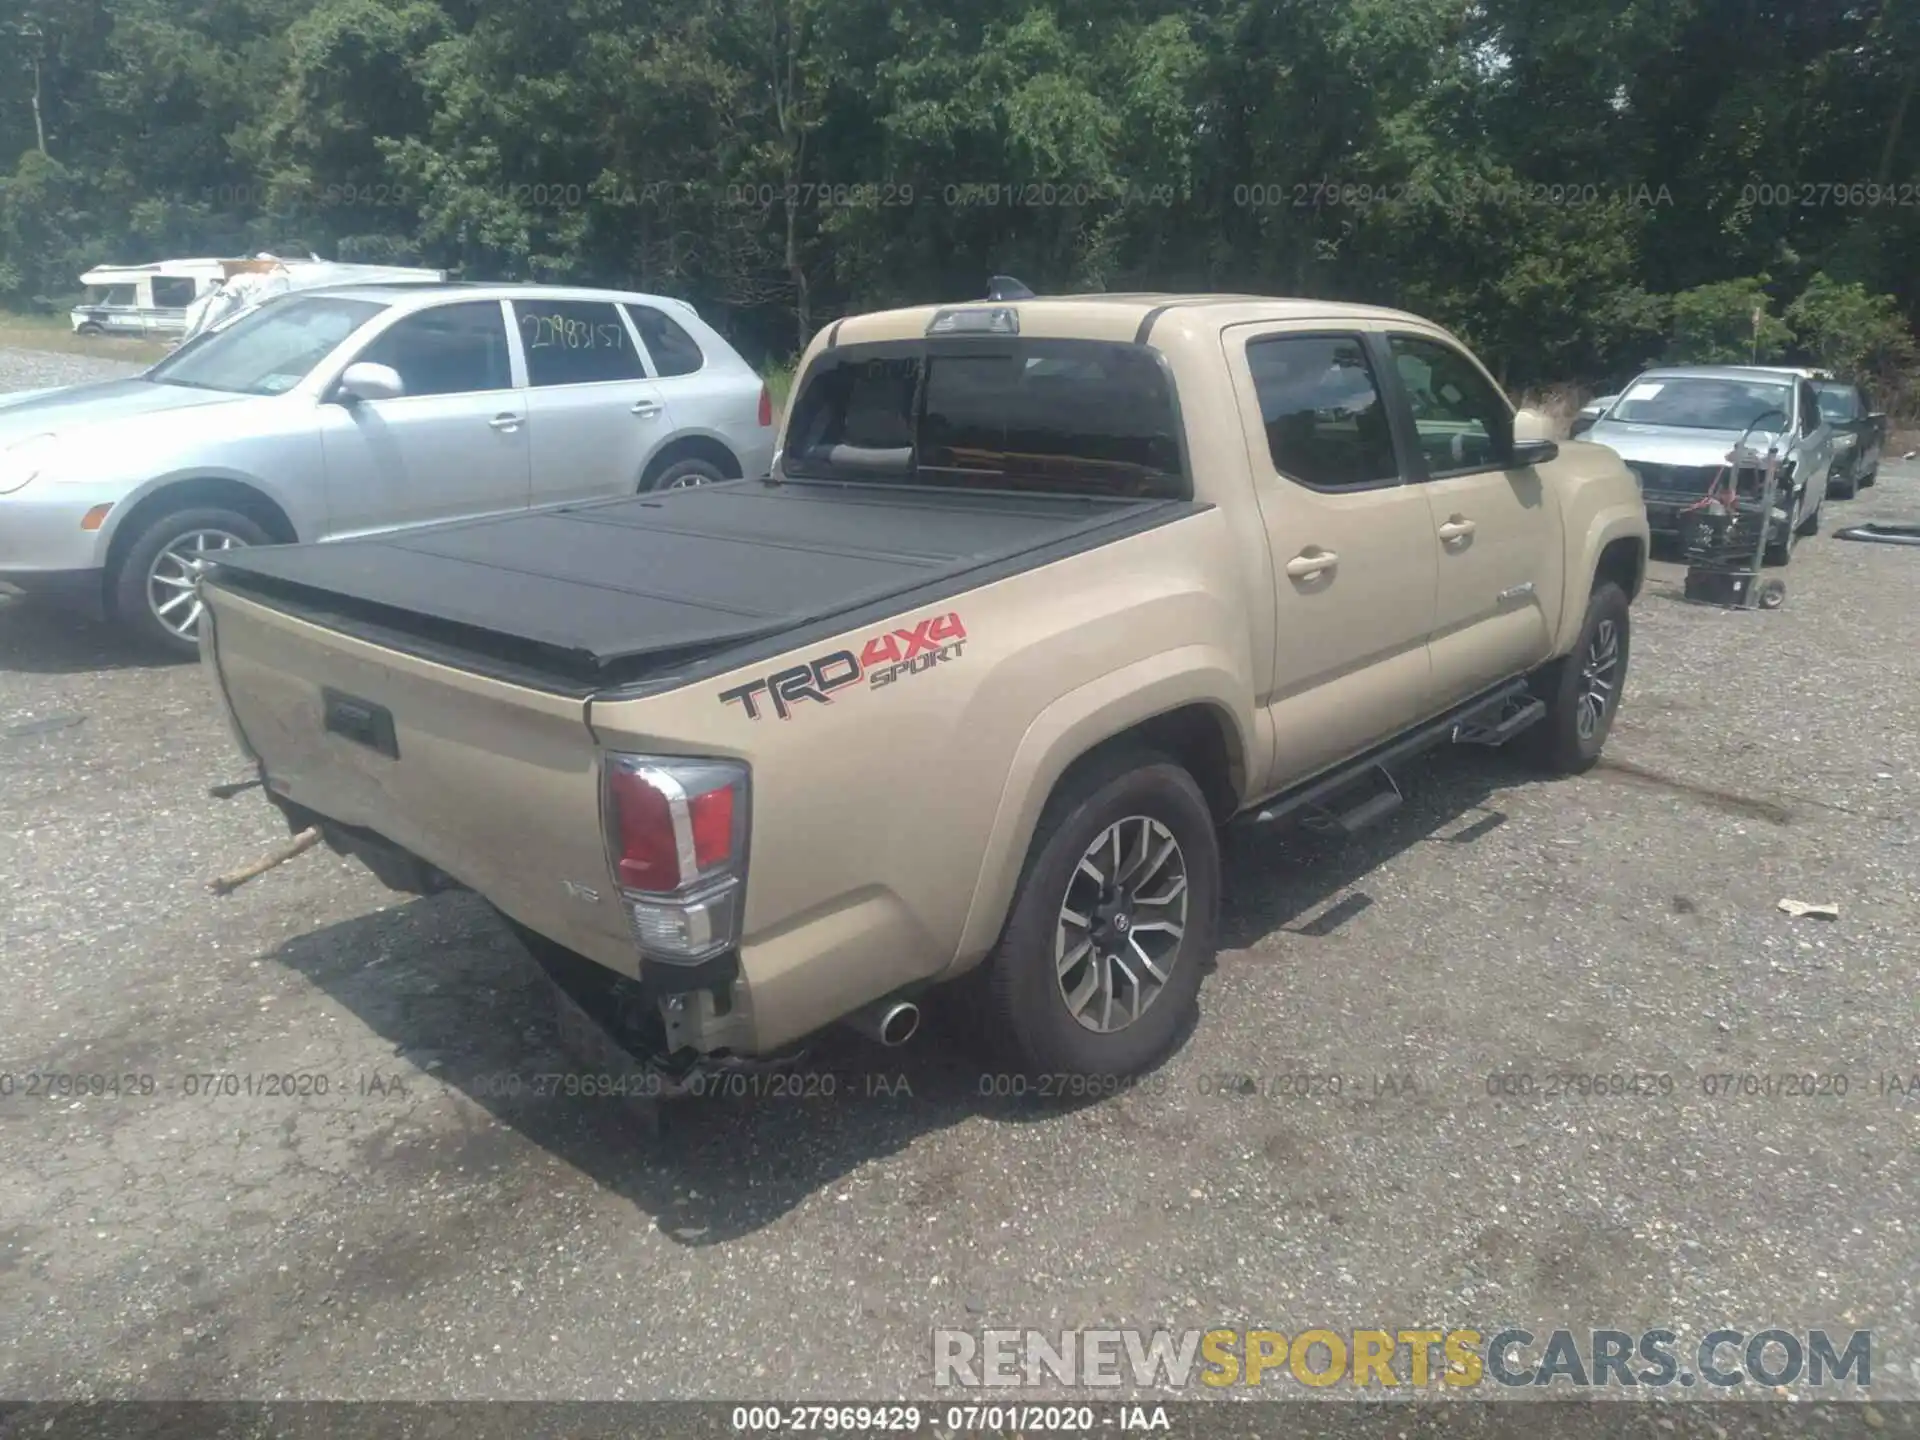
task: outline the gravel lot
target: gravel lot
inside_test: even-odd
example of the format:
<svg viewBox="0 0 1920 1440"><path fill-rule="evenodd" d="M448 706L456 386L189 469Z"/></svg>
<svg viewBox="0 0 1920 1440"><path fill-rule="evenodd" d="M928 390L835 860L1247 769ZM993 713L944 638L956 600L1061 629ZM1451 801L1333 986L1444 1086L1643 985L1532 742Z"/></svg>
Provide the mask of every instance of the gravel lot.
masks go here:
<svg viewBox="0 0 1920 1440"><path fill-rule="evenodd" d="M45 388L139 373L145 366L137 362L36 350L0 349L0 392Z"/></svg>
<svg viewBox="0 0 1920 1440"><path fill-rule="evenodd" d="M1802 545L1781 612L1734 614L1680 603L1678 566L1662 565L1636 615L1634 671L1607 768L1573 783L1532 783L1497 756L1446 752L1410 774L1408 808L1363 840L1245 834L1233 843L1224 951L1186 1048L1135 1094L1067 1108L984 1097L968 1053L937 1034L895 1053L836 1037L814 1061L839 1087L833 1099L697 1101L654 1139L617 1101L499 1096L498 1077L568 1069L537 971L472 897L405 900L323 851L217 901L204 882L285 839L257 794L215 802L206 787L246 776L196 667L151 664L84 623L18 606L0 612L0 894L1 1071L154 1075L154 1096L0 1098L0 1310L18 1322L0 1357L0 1394L18 1398L879 1398L931 1394L930 1329L943 1326L1610 1327L1875 1330L1875 1396L1920 1396L1920 1100L1878 1093L1878 1077L1918 1073L1919 553L1828 538ZM1669 1096L1494 1098L1489 1074L1669 1074ZM326 1096L187 1098L184 1077L208 1072L325 1074ZM1845 1097L1707 1097L1703 1075L1846 1075ZM1889 464L1878 487L1827 518L1920 517L1920 467ZM87 360L0 353L0 389L79 379ZM1340 1096L1243 1095L1212 1077L1341 1076ZM1838 923L1788 919L1781 897L1839 904Z"/></svg>

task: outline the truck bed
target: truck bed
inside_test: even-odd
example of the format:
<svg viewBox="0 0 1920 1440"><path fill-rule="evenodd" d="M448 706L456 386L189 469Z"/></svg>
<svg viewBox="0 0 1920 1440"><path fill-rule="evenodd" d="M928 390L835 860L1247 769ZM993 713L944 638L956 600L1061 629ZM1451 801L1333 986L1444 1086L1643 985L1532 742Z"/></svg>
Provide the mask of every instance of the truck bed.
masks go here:
<svg viewBox="0 0 1920 1440"><path fill-rule="evenodd" d="M559 693L590 693L721 656L743 663L752 651L786 649L818 626L827 634L857 622L861 612L895 613L1206 509L1195 502L993 493L804 482L739 481L445 524L332 543L253 548L222 554L213 582L308 620L417 655Z"/></svg>

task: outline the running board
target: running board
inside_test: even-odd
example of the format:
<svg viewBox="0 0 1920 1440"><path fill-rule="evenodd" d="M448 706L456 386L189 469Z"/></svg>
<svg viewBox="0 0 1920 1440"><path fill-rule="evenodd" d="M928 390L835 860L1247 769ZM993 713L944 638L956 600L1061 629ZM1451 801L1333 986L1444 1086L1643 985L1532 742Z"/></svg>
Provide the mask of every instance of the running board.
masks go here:
<svg viewBox="0 0 1920 1440"><path fill-rule="evenodd" d="M1491 721L1475 721L1457 726L1453 737L1454 743L1497 747L1503 745L1546 715L1546 706L1538 697L1526 696L1515 702L1510 701L1506 712Z"/></svg>
<svg viewBox="0 0 1920 1440"><path fill-rule="evenodd" d="M1538 720L1546 711L1530 694L1525 679L1515 679L1481 695L1324 774L1282 793L1238 818L1235 823L1249 826L1275 823L1307 812L1350 834L1349 821L1357 821L1359 826L1373 823L1398 808L1402 798L1392 780L1390 767L1462 736L1506 730L1508 737ZM1328 803L1376 770L1386 776L1390 791L1380 791L1342 813Z"/></svg>
<svg viewBox="0 0 1920 1440"><path fill-rule="evenodd" d="M1304 819L1304 823L1321 830L1354 835L1378 823L1401 807L1405 798L1389 770L1379 767L1374 773L1380 786L1371 794L1341 810L1314 808Z"/></svg>

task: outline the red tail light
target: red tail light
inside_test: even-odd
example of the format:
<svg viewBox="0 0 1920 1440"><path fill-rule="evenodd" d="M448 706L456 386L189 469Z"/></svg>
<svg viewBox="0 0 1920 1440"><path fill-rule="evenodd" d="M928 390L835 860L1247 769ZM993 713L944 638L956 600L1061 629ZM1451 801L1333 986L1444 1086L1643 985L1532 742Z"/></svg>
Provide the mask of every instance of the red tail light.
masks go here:
<svg viewBox="0 0 1920 1440"><path fill-rule="evenodd" d="M618 843L615 859L616 876L621 888L656 893L672 892L680 887L679 852L674 831L669 797L638 774L617 767L611 773L611 788Z"/></svg>
<svg viewBox="0 0 1920 1440"><path fill-rule="evenodd" d="M730 785L695 797L689 802L690 822L697 867L703 873L724 865L732 855L735 789Z"/></svg>
<svg viewBox="0 0 1920 1440"><path fill-rule="evenodd" d="M643 953L668 962L697 963L737 943L747 835L748 770L739 762L610 755L606 762L607 824L611 866Z"/></svg>
<svg viewBox="0 0 1920 1440"><path fill-rule="evenodd" d="M773 423L773 410L770 389L764 382L759 399L758 424L762 427L771 427Z"/></svg>

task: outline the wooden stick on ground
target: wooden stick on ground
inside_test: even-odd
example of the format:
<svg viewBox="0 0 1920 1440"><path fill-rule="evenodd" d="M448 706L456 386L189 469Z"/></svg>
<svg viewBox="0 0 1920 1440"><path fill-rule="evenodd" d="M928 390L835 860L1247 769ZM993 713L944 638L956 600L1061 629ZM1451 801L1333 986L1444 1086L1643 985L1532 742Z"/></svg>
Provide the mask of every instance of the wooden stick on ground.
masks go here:
<svg viewBox="0 0 1920 1440"><path fill-rule="evenodd" d="M320 842L322 833L316 828L310 827L293 838L288 844L251 865L211 881L208 888L216 895L224 896L230 894L245 884L299 856Z"/></svg>

